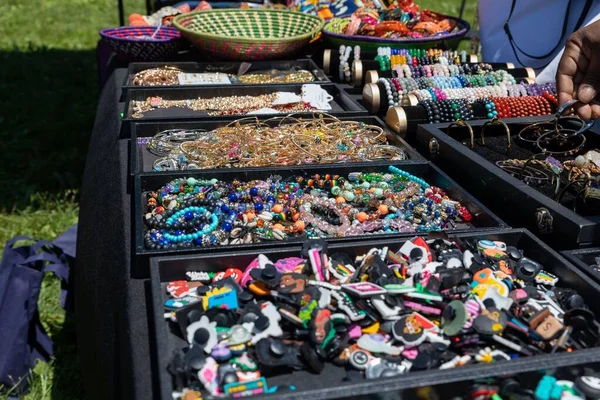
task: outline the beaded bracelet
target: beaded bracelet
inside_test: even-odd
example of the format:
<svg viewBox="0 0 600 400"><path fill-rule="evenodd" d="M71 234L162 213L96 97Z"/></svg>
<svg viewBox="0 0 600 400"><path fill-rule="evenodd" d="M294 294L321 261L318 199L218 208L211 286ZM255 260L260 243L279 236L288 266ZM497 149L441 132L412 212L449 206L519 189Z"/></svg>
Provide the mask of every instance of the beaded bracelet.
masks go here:
<svg viewBox="0 0 600 400"><path fill-rule="evenodd" d="M350 72L348 60L352 51L352 47L350 46L341 45L339 51L339 57L340 61L339 68L339 80L342 82L348 77L350 76Z"/></svg>
<svg viewBox="0 0 600 400"><path fill-rule="evenodd" d="M379 78L377 82L383 84L383 85L385 89L388 101L388 107L393 107L395 102L394 101L394 97L392 92L391 83L385 78Z"/></svg>
<svg viewBox="0 0 600 400"><path fill-rule="evenodd" d="M310 237L359 235L372 232L404 232L440 230L459 217L466 222L472 218L467 209L449 198L440 188L432 187L422 179L391 165L389 173L353 172L344 178L337 175L323 174L291 177L285 181L276 176L263 181L240 182L236 180L229 182L188 178L176 179L155 192L147 192L147 213L144 220L149 229L144 235L144 245L151 249L171 249L213 245L250 243L265 240L281 240L306 234Z"/></svg>

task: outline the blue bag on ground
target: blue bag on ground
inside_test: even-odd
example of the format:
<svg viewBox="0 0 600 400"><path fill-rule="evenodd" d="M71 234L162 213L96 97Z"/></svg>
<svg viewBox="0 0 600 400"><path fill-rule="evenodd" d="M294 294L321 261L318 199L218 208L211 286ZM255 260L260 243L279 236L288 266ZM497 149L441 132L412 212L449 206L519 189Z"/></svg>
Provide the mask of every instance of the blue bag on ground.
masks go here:
<svg viewBox="0 0 600 400"><path fill-rule="evenodd" d="M18 236L7 242L0 265L0 386L16 395L25 391L27 386L27 376L38 360L47 361L53 353L52 341L40 322L38 307L38 299L43 278L45 273L52 272L61 280L61 306L65 308L67 299L67 286L69 282L69 265L75 257L75 250L77 231L77 224L52 242L40 240L28 245L15 247L16 241L33 241L27 236Z"/></svg>

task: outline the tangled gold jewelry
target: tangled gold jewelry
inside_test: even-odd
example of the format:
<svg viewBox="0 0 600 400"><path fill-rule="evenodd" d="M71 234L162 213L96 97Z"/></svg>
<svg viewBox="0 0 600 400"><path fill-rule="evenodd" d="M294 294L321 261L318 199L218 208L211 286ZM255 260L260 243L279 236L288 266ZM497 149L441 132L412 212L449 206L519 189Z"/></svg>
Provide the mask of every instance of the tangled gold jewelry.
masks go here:
<svg viewBox="0 0 600 400"><path fill-rule="evenodd" d="M162 86L179 85L178 74L184 71L176 67L170 66L163 66L165 67L153 68L138 72L133 76L132 81L135 86Z"/></svg>
<svg viewBox="0 0 600 400"><path fill-rule="evenodd" d="M199 169L251 167L275 165L299 165L311 163L332 163L407 159L404 149L389 144L384 131L381 127L354 121L343 121L326 114L317 114L311 118L298 118L290 115L283 117L272 118L262 122L253 117L246 117L209 132L178 130L173 130L161 132L148 142L148 150L159 156L171 155L176 157L165 160L158 166L162 169L182 169L170 164L180 156L186 162Z"/></svg>

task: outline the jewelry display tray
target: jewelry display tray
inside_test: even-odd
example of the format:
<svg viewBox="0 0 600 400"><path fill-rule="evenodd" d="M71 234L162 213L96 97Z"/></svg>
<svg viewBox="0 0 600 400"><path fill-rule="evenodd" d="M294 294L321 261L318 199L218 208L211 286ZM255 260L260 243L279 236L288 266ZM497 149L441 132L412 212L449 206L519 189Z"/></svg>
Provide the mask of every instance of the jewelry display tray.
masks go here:
<svg viewBox="0 0 600 400"><path fill-rule="evenodd" d="M153 172L153 163L160 157L151 153L145 146L138 146L137 143L138 138L150 138L162 131L172 129L199 129L208 131L231 124L232 120L212 120L214 121L176 122L178 121L166 122L136 122L132 123L131 132L131 163L130 170L133 175L144 172ZM338 117L342 121L352 121L361 122L365 124L377 126L383 129L384 133L388 140L389 144L399 147L404 151L407 157L407 161L422 161L425 159L402 139L390 130L381 119L373 116L363 116L361 117ZM267 122L272 126L278 125L280 121L294 122L292 118L283 117L258 117L260 121L270 120ZM336 164L318 164L322 166L332 166ZM169 171L155 173L169 174ZM310 119L303 116L304 120Z"/></svg>
<svg viewBox="0 0 600 400"><path fill-rule="evenodd" d="M285 179L300 175L309 175L330 173L346 176L351 172L388 172L388 166L393 165L424 180L431 185L440 187L452 198L468 208L473 217L469 224L459 224L448 232L462 232L476 229L485 230L507 228L506 224L476 199L464 190L433 164L425 162L394 161L396 162L375 162L355 163L350 165L338 164L331 166L320 166L316 165L279 167L259 167L236 170L230 169L185 171L174 173L142 173L134 177L133 207L134 212L135 240L137 259L135 271L143 275L145 271L141 268L147 268L147 257L163 254L213 253L217 252L265 249L284 246L304 241L304 237L281 241L265 241L258 243L203 247L171 250L159 249L153 250L144 248L144 235L147 229L143 219L146 212L146 191L155 191L175 178L192 177L199 179L216 179L230 181L237 179L244 182L256 179L265 180L274 175L278 175ZM392 233L327 239L332 243L339 242L355 241L366 237L381 238L412 237L416 233Z"/></svg>
<svg viewBox="0 0 600 400"><path fill-rule="evenodd" d="M600 282L600 269L595 269L591 266L597 264L595 258L600 256L600 247L591 248L570 250L561 252L562 255L574 265L586 273L593 278L596 282Z"/></svg>
<svg viewBox="0 0 600 400"><path fill-rule="evenodd" d="M589 247L600 240L600 208L588 206L584 215L579 214L548 197L548 189L541 191L527 184L496 166L495 162L500 159L527 159L534 153L525 146L521 146L520 140L516 136L521 129L534 122L551 119L551 116L504 119L510 130L512 146L508 154L503 153L507 144L507 135L502 126L488 126L485 131L486 146L480 145L480 134L482 126L487 120L469 121L474 131L475 143L475 151L470 150L467 145L470 139L467 128L453 128L452 138L445 133L450 123L419 125L415 135L406 135L405 139L473 195L484 203L512 227L525 227L555 248L562 250L580 247ZM587 140L581 155L588 150L600 147L600 137L592 131L585 132ZM563 199L571 202L576 197L570 194ZM600 204L597 200L590 200L596 204Z"/></svg>
<svg viewBox="0 0 600 400"><path fill-rule="evenodd" d="M268 86L260 85L220 85L190 88L186 87L160 87L138 88L130 90L127 95L123 122L173 120L173 119L186 120L196 119L201 120L225 119L233 120L248 116L244 114L221 116L209 116L207 112L175 107L154 110L146 112L142 118L133 118L133 101L144 101L149 97L159 96L166 100L181 100L201 98L211 99L216 97L239 96L254 96L279 92L293 92L300 95L303 84L273 84ZM367 111L344 91L334 84L321 84L320 86L334 98L330 103L331 110L321 111L337 116L345 116L366 115ZM296 113L300 115L310 115L318 109L303 113ZM262 114L271 116L285 115L289 113L279 114ZM129 136L129 132L125 132L125 137ZM122 125L129 126L128 122Z"/></svg>
<svg viewBox="0 0 600 400"><path fill-rule="evenodd" d="M541 370L547 370L596 362L600 359L600 348L589 348L574 351L539 355L499 361L487 364L476 364L445 370L411 371L404 375L374 380L344 381L346 369L328 363L320 376L306 371L294 371L267 378L267 386L286 385L295 385L296 391L275 392L278 399L309 399L313 400L331 398L358 399L377 399L386 398L385 394L406 399L417 399L416 389L425 386L442 385L441 398L449 398L453 395L464 395L475 380L497 376L513 375L523 382L528 382L526 372L538 377ZM156 339L154 356L161 399L172 399L173 381L167 368L173 352L187 344L176 331L177 326L165 320L163 304L166 299L166 283L175 280L185 280L185 271L223 271L228 268L244 269L260 252L273 260L280 258L299 256L302 244L282 248L234 252L216 255L208 253L180 256L150 258L150 284L153 310L149 310L149 318L153 319ZM600 304L596 300L600 294L600 287L556 252L524 229L455 234L453 237L498 240L523 250L525 255L541 263L547 271L557 276L561 286L575 288L596 315L600 315ZM386 246L396 252L406 238L386 238L375 240L364 240L351 243L329 243L330 251L347 253L352 256L366 253L370 248ZM261 399L273 398L259 395L252 398ZM534 387L538 380L530 380Z"/></svg>
<svg viewBox="0 0 600 400"><path fill-rule="evenodd" d="M180 87L188 88L201 87L212 87L217 85L212 84L198 85L144 86L134 85L133 78L135 74L148 69L168 66L178 68L184 72L191 73L217 72L221 73L237 75L242 62L175 62L171 63L165 62L136 62L129 64L128 70L122 88L122 95L124 98L129 90L134 89L152 87ZM330 83L331 81L315 63L312 59L306 58L286 61L258 61L243 63L246 64L251 64L249 68L245 73L247 74L259 71L267 71L275 69L280 71L299 70L305 70L311 72L315 77L315 81L306 83ZM273 84L255 84L233 83L231 84L236 87L241 85L248 86L271 85ZM285 86L293 83L281 83Z"/></svg>

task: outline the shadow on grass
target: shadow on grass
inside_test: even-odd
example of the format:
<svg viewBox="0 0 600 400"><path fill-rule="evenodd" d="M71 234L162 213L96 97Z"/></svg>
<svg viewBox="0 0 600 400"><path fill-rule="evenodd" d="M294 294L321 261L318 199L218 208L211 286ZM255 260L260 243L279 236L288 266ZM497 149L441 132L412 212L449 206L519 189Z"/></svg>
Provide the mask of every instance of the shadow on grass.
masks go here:
<svg viewBox="0 0 600 400"><path fill-rule="evenodd" d="M86 398L80 375L80 369L76 341L74 315L71 313L67 313L64 323L60 332L53 337L55 344L55 350L53 366L54 368L52 386L50 398L54 399L69 400L80 400Z"/></svg>
<svg viewBox="0 0 600 400"><path fill-rule="evenodd" d="M89 139L93 125L99 91L96 62L96 53L92 50L78 51L43 49L33 49L29 51L0 51L0 159L3 165L0 169L0 183L4 189L0 201L0 210L5 209L21 208L29 204L30 195L37 192L46 192L57 195L68 189L78 189L81 183Z"/></svg>

